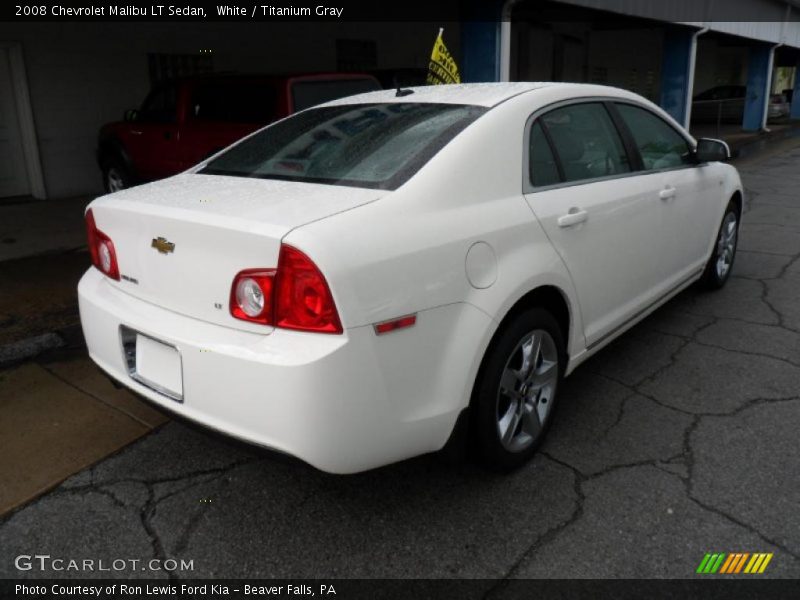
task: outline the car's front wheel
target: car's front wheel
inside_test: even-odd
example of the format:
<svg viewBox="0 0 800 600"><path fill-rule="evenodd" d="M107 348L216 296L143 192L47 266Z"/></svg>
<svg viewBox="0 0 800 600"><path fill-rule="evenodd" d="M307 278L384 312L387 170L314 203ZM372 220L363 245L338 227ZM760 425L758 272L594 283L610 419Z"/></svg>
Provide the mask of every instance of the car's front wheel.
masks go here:
<svg viewBox="0 0 800 600"><path fill-rule="evenodd" d="M736 253L738 241L739 219L739 211L732 200L726 208L711 256L706 266L703 278L703 285L710 289L718 289L722 287L730 276Z"/></svg>
<svg viewBox="0 0 800 600"><path fill-rule="evenodd" d="M563 373L566 355L563 335L557 322L546 310L534 308L518 314L503 329L490 347L476 385L473 406L475 413L474 427L478 456L485 465L493 470L506 471L519 467L532 457L550 425L558 389Z"/></svg>

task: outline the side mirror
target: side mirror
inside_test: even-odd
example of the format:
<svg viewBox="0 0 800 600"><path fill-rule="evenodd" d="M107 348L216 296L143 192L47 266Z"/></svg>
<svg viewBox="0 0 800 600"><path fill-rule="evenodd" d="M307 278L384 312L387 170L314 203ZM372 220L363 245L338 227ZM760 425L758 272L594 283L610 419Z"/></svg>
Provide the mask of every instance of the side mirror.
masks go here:
<svg viewBox="0 0 800 600"><path fill-rule="evenodd" d="M137 120L139 113L139 111L135 109L129 109L125 111L123 118L125 122L132 122Z"/></svg>
<svg viewBox="0 0 800 600"><path fill-rule="evenodd" d="M699 138L697 144L697 146L694 152L695 158L699 163L721 161L723 162L729 160L731 157L730 149L727 143L721 140L706 138Z"/></svg>

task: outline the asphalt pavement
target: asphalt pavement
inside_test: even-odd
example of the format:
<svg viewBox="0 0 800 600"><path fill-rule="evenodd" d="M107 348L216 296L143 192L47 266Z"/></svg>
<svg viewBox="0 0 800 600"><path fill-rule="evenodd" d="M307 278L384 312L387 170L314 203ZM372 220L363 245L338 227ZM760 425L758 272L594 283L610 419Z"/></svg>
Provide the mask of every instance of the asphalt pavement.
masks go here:
<svg viewBox="0 0 800 600"><path fill-rule="evenodd" d="M0 520L0 577L167 577L166 572L130 568L109 572L17 570L14 557L39 553L66 559L191 561L191 567L171 572L170 577L304 577L633 578L692 578L706 552L775 553L763 577L800 578L800 201L800 145L795 144L739 165L748 193L734 275L721 292L686 291L575 371L562 388L558 414L540 454L527 466L508 476L492 475L468 463L453 465L430 455L356 476L334 476L174 421L165 425Z"/></svg>

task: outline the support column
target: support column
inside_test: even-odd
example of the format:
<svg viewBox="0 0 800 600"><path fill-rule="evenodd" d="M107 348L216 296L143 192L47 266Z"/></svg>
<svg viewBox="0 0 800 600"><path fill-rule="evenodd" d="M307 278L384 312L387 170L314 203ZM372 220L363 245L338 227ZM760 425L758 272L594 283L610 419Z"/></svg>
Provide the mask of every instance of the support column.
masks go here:
<svg viewBox="0 0 800 600"><path fill-rule="evenodd" d="M791 106L790 117L793 119L800 119L800 58L798 58L794 78L794 82Z"/></svg>
<svg viewBox="0 0 800 600"><path fill-rule="evenodd" d="M464 0L462 5L463 17L461 28L461 50L462 60L460 66L462 82L492 82L500 80L500 16L502 4L499 0L484 1L478 0Z"/></svg>
<svg viewBox="0 0 800 600"><path fill-rule="evenodd" d="M765 128L771 80L771 74L774 51L774 47L761 44L750 48L747 78L747 85L742 128L747 131L757 131Z"/></svg>
<svg viewBox="0 0 800 600"><path fill-rule="evenodd" d="M664 37L663 55L661 75L661 85L660 106L676 120L688 128L690 115L694 73L694 66L696 50L696 32L683 30L668 30Z"/></svg>

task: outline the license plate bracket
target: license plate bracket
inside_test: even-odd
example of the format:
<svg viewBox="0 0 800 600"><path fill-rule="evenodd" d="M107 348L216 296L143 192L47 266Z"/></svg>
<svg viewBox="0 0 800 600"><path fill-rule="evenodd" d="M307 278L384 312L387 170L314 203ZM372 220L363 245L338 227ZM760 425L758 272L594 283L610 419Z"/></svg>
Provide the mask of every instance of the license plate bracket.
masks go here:
<svg viewBox="0 0 800 600"><path fill-rule="evenodd" d="M129 375L132 379L153 390L178 402L183 402L183 387L182 358L178 347L131 329L123 327L121 333L124 353Z"/></svg>

